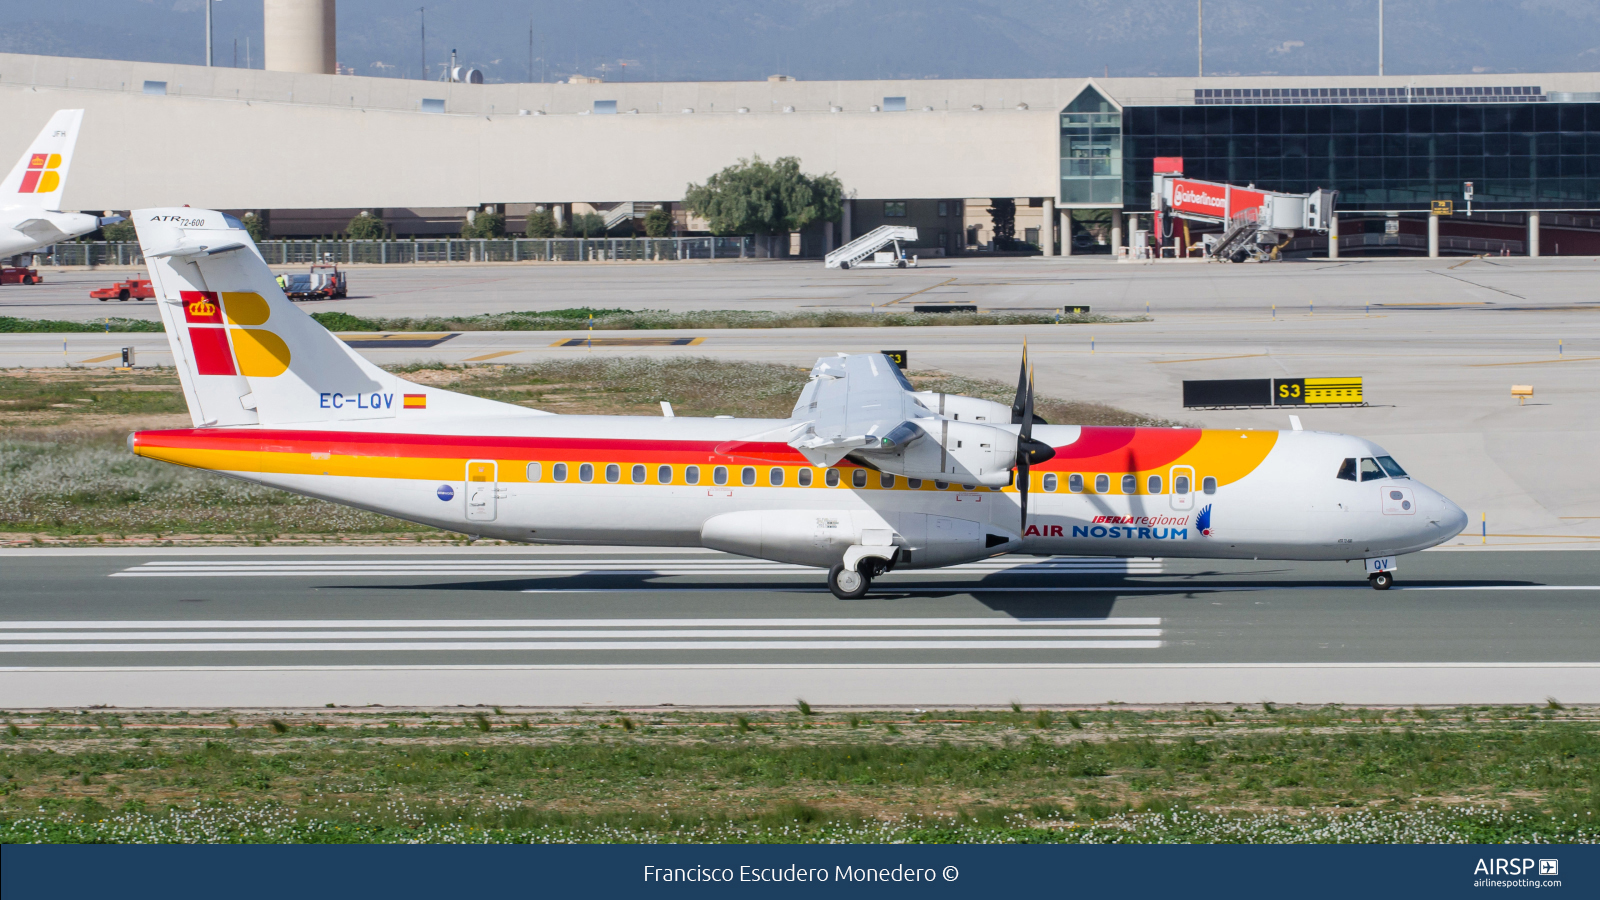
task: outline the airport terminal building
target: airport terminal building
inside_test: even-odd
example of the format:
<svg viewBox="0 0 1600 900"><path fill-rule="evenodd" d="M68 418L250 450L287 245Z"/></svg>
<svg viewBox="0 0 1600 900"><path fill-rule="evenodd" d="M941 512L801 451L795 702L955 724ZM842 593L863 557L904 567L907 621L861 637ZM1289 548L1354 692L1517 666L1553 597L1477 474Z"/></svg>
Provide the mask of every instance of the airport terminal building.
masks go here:
<svg viewBox="0 0 1600 900"><path fill-rule="evenodd" d="M0 88L13 156L55 109L87 110L66 200L88 211L180 204L265 212L276 236L333 234L361 209L382 215L397 235L455 232L473 210L504 210L512 231L534 207L588 205L621 226L653 206L681 202L687 186L742 158L796 156L806 171L836 173L850 198L845 221L794 240L808 256L883 223L918 226L924 253L984 253L993 234L987 210L997 198L1016 201L1016 234L1048 254L1102 252L1126 240L1131 214L1148 213L1154 158L1180 156L1187 176L1292 193L1337 189L1341 253L1426 253L1424 220L1434 200L1454 200L1455 213L1440 224L1440 251L1600 255L1600 72L1451 76L1129 78L803 82L777 76L764 82L521 84L443 83L354 76L0 54ZM1304 237L1291 250L1326 253L1327 237ZM1472 217L1462 188L1473 183Z"/></svg>

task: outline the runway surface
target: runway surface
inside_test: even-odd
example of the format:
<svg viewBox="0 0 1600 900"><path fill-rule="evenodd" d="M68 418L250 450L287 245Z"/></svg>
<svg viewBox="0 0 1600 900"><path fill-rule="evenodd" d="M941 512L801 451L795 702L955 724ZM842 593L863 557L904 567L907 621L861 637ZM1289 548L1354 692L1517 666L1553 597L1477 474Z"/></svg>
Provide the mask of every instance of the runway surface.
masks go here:
<svg viewBox="0 0 1600 900"><path fill-rule="evenodd" d="M1395 590L1372 591L1357 564L1145 560L1001 558L946 570L892 573L861 601L840 601L826 591L819 571L696 551L545 548L330 551L268 550L24 550L0 555L0 693L7 706L501 703L526 705L817 702L871 704L1050 702L1469 702L1600 701L1600 557L1584 552L1431 552L1404 558Z"/></svg>

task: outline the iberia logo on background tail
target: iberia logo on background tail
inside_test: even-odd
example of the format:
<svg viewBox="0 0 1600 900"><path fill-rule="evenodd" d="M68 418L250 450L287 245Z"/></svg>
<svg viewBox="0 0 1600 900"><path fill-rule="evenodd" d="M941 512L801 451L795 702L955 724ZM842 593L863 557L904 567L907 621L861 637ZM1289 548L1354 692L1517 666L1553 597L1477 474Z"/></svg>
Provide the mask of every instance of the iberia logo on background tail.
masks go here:
<svg viewBox="0 0 1600 900"><path fill-rule="evenodd" d="M405 382L364 359L287 298L239 221L217 211L183 207L133 211L133 220L158 298L158 303L195 426L319 426L332 422L405 419L419 425L434 413L467 414L493 411L510 415L536 415L540 412Z"/></svg>
<svg viewBox="0 0 1600 900"><path fill-rule="evenodd" d="M83 114L83 110L60 110L55 113L0 185L0 207L29 207L43 209L59 209L61 191L65 183Z"/></svg>

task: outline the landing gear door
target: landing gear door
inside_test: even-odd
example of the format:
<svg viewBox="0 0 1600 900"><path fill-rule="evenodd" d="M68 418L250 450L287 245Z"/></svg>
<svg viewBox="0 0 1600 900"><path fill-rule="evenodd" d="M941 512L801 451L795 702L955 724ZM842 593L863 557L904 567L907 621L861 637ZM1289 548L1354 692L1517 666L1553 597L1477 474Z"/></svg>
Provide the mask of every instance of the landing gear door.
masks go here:
<svg viewBox="0 0 1600 900"><path fill-rule="evenodd" d="M1187 466L1178 466L1170 469L1171 485L1171 505L1174 510L1188 510L1193 508L1194 502L1194 495L1196 488L1193 469Z"/></svg>
<svg viewBox="0 0 1600 900"><path fill-rule="evenodd" d="M470 521L493 521L496 517L497 465L496 461L480 460L470 460L466 466L466 518Z"/></svg>

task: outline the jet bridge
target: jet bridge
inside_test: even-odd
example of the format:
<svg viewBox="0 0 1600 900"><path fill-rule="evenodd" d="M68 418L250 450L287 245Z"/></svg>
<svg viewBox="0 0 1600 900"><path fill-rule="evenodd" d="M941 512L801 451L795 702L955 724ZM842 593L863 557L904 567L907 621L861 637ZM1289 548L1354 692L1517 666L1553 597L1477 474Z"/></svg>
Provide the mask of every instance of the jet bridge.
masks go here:
<svg viewBox="0 0 1600 900"><path fill-rule="evenodd" d="M908 261L900 242L910 242L918 239L918 230L914 227L885 225L881 226L827 254L825 258L825 267L848 269L854 267L892 267L905 268L909 265L915 265L914 260ZM881 249L891 244L895 245L893 251L879 254Z"/></svg>
<svg viewBox="0 0 1600 900"><path fill-rule="evenodd" d="M1205 235L1202 247L1207 258L1238 262L1278 258L1275 251L1298 231L1328 233L1338 192L1320 189L1307 194L1290 194L1185 178L1181 172L1181 159L1173 159L1155 173L1151 201L1162 243L1173 238L1168 229L1159 228L1162 220L1182 219L1223 225L1221 235Z"/></svg>

